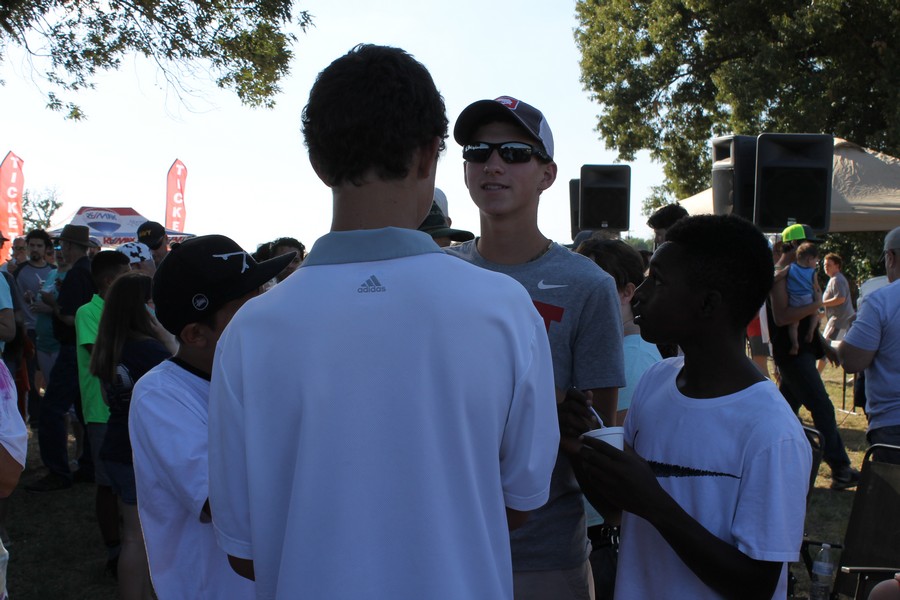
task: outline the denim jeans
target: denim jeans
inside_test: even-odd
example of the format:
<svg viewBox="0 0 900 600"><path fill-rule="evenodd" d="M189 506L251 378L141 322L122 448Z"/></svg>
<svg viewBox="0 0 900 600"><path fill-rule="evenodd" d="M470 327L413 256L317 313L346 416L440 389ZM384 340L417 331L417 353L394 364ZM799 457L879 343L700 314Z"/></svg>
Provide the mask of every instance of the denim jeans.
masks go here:
<svg viewBox="0 0 900 600"><path fill-rule="evenodd" d="M787 355L779 357L776 363L781 375L781 384L780 391L796 413L802 404L810 412L815 428L821 432L824 438L823 460L834 470L849 466L850 462L837 426L834 409L817 369L815 356L811 352L802 351L796 356Z"/></svg>
<svg viewBox="0 0 900 600"><path fill-rule="evenodd" d="M875 429L868 432L866 437L870 444L888 444L896 446L900 446L900 425L895 425ZM887 462L895 464L900 464L900 451L884 452L880 452L876 451L873 455L874 459L880 462Z"/></svg>
<svg viewBox="0 0 900 600"><path fill-rule="evenodd" d="M66 344L61 346L57 359L50 374L45 394L40 406L40 424L38 435L41 459L45 466L53 473L67 477L72 477L69 465L67 444L68 440L65 416L74 403L80 410L80 390L78 377L76 351L75 346Z"/></svg>

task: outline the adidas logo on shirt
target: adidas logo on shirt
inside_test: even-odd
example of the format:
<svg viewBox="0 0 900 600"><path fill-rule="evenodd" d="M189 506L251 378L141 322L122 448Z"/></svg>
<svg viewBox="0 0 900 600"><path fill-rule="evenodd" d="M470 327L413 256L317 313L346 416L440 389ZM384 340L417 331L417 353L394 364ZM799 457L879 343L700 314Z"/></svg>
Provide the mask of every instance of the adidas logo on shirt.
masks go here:
<svg viewBox="0 0 900 600"><path fill-rule="evenodd" d="M371 275L366 281L362 283L358 289L358 293L368 293L385 292L386 288L382 285L375 275Z"/></svg>

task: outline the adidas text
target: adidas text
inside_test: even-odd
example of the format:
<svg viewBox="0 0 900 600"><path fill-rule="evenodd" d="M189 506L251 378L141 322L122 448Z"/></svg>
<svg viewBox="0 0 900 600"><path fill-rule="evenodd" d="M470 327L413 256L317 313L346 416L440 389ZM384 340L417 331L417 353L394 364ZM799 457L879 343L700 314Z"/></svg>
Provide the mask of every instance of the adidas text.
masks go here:
<svg viewBox="0 0 900 600"><path fill-rule="evenodd" d="M372 275L364 282L360 286L357 291L359 293L368 293L385 292L386 289L377 278L376 276Z"/></svg>

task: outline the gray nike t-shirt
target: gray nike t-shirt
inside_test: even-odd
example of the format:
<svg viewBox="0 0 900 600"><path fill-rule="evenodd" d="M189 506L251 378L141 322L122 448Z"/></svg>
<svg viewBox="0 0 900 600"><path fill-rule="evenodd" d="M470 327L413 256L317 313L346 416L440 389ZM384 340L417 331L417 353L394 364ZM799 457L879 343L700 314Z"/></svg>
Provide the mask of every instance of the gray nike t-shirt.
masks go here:
<svg viewBox="0 0 900 600"><path fill-rule="evenodd" d="M487 261L477 251L476 240L450 247L446 251L480 267L511 276L526 288L546 325L550 342L556 389L565 390L574 386L581 390L624 386L623 337L618 295L612 278L592 261L555 243L538 259L520 265L501 265ZM582 497L567 457L560 454L553 472L549 499L546 505L531 513L525 525L511 533L513 570L521 571L576 568L586 560L589 552Z"/></svg>

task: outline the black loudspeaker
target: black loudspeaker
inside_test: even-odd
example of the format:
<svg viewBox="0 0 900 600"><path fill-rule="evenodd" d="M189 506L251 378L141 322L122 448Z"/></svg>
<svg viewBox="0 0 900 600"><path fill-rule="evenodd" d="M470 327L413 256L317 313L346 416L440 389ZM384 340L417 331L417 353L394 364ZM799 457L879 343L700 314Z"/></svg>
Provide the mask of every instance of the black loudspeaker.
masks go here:
<svg viewBox="0 0 900 600"><path fill-rule="evenodd" d="M828 232L830 224L833 160L833 136L814 134L761 134L757 141L756 198L753 222L765 232L780 232L790 224L801 223L809 226L817 233Z"/></svg>
<svg viewBox="0 0 900 600"><path fill-rule="evenodd" d="M712 188L714 213L718 215L736 214L752 222L754 215L754 194L756 179L756 154L757 138L740 134L712 139Z"/></svg>
<svg viewBox="0 0 900 600"><path fill-rule="evenodd" d="M627 231L629 227L631 170L629 165L583 165L581 169L579 213L579 230L595 230L608 229L618 231Z"/></svg>
<svg viewBox="0 0 900 600"><path fill-rule="evenodd" d="M579 208L580 186L580 179L572 179L569 181L570 203L570 218L571 236L573 241L580 231L579 224Z"/></svg>

